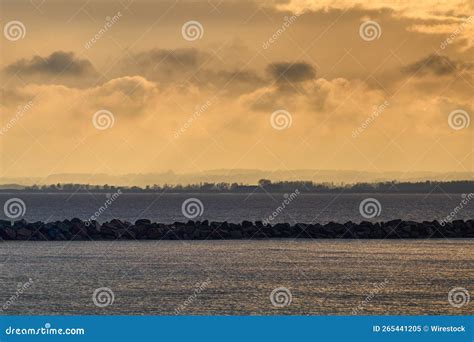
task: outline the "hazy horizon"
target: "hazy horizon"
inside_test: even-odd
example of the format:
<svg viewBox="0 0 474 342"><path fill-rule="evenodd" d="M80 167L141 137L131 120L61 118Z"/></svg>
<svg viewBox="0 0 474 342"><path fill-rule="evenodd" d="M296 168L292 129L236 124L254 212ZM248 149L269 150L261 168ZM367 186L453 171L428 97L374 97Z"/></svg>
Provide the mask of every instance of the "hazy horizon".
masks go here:
<svg viewBox="0 0 474 342"><path fill-rule="evenodd" d="M131 186L162 185L166 184L173 185L181 184L186 185L206 182L213 183L225 182L230 183L255 184L261 179L268 179L275 182L282 181L311 181L317 183L339 183L350 184L367 182L372 183L388 181L416 182L421 181L449 181L474 180L474 172L455 172L449 173L424 171L414 172L405 172L397 171L377 173L365 171L343 170L278 170L270 171L266 170L244 169L231 170L221 169L191 173L180 173L169 170L164 172L148 173L144 174L136 173L118 175L102 174L55 174L44 177L22 177L0 178L0 185L16 184L21 185L47 185L59 183L68 183L101 185L105 184L123 186Z"/></svg>

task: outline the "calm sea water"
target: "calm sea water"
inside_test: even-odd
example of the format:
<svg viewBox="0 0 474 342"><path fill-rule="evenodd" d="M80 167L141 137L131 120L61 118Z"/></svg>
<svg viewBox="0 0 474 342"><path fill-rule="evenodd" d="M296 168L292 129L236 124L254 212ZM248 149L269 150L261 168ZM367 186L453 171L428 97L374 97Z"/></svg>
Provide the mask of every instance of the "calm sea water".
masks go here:
<svg viewBox="0 0 474 342"><path fill-rule="evenodd" d="M0 244L0 307L8 304L3 314L175 314L177 307L180 314L216 315L243 314L335 314L339 315L364 314L445 314L449 315L474 314L474 306L472 301L457 309L448 302L448 292L455 287L461 287L474 294L474 240L377 241L373 240L349 241L268 240L264 241L198 241L34 242L4 242ZM114 301L106 307L97 307L92 298L95 289L106 287L113 291ZM287 288L287 306L279 308L274 306L270 299L271 292L278 287ZM22 293L16 296L18 288L23 288ZM24 288L30 278L30 286Z"/></svg>
<svg viewBox="0 0 474 342"><path fill-rule="evenodd" d="M359 213L359 203L366 198L373 197L381 203L381 213L375 220L406 219L418 221L445 218L462 200L461 194L341 194L299 194L272 222L309 223L314 222L325 223L330 221L345 222L351 220L358 223L364 219ZM141 217L164 223L187 220L181 209L182 203L189 198L198 198L203 204L203 213L198 219L202 220L206 219L219 221L240 222L244 220L262 220L272 214L285 199L284 194L121 194L97 219L101 222L115 218L124 219L132 222ZM106 194L9 194L1 193L0 204L13 197L17 197L23 200L26 206L25 219L33 221L39 220L48 221L77 217L87 219L102 207L107 199ZM474 203L469 202L457 214L457 218L466 219L474 217ZM1 215L5 218L2 210Z"/></svg>

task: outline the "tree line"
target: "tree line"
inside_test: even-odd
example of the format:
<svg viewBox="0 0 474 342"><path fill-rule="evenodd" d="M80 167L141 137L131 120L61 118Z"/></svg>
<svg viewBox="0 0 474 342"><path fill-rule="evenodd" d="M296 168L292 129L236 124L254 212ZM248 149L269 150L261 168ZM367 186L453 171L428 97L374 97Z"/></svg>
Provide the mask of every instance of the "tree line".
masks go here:
<svg viewBox="0 0 474 342"><path fill-rule="evenodd" d="M14 191L23 192L53 193L98 192L112 193L120 190L125 193L145 193L168 192L187 193L191 192L212 193L237 193L270 192L284 193L293 192L296 188L302 193L336 193L340 192L351 193L462 193L466 194L474 192L474 181L445 181L401 182L396 181L369 183L346 184L340 183L317 183L310 181L287 181L273 182L267 179L260 179L256 185L233 183L211 183L207 182L187 185L156 185L148 185L144 187L134 186L115 186L106 184L102 185L80 184L66 183L68 184L35 185L20 187L16 185L11 187L3 186L0 192L10 192Z"/></svg>

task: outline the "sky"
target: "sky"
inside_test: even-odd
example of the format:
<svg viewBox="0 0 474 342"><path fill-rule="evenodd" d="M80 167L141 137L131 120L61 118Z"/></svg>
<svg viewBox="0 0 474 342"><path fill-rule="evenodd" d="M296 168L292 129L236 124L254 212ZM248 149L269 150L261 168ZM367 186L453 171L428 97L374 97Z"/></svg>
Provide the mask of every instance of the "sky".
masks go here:
<svg viewBox="0 0 474 342"><path fill-rule="evenodd" d="M119 174L163 172L198 172L215 169L295 170L299 169L350 170L376 172L400 171L473 172L473 127L474 25L474 2L465 0L435 1L258 1L243 0L233 1L70 0L3 0L1 4L0 109L0 142L1 154L0 177L44 177L56 173Z"/></svg>

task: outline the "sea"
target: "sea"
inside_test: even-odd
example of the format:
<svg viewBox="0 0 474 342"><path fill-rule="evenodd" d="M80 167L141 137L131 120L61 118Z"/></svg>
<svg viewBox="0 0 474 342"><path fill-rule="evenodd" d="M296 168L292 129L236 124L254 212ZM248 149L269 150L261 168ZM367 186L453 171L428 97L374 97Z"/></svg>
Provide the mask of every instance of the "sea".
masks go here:
<svg viewBox="0 0 474 342"><path fill-rule="evenodd" d="M0 315L77 315L81 314L114 315L424 315L473 315L474 307L471 297L474 293L474 239L390 240L348 240L275 239L271 240L151 241L0 241ZM474 207L460 194L296 194L179 194L55 194L1 193L0 200L2 205L12 198L19 199L24 203L23 218L29 221L52 221L75 217L86 219L93 215L101 222L116 218L132 222L141 217L164 223L189 220L182 205L189 199L201 204L194 219L233 222L263 220L271 216L273 222L337 222L371 220L380 221L400 218L417 221L441 219L455 212L454 219L470 219L474 217ZM379 205L366 219L361 212L361 203L367 199ZM107 208L99 211L108 201Z"/></svg>

